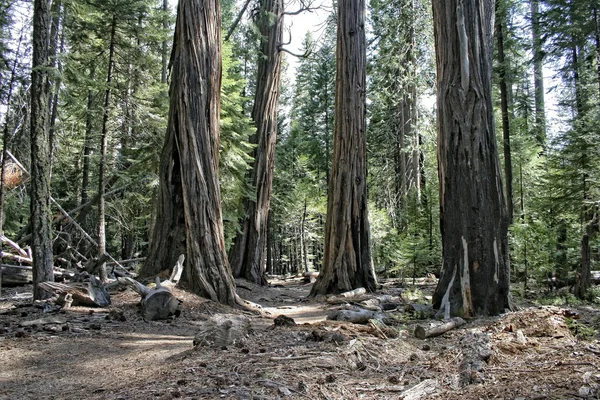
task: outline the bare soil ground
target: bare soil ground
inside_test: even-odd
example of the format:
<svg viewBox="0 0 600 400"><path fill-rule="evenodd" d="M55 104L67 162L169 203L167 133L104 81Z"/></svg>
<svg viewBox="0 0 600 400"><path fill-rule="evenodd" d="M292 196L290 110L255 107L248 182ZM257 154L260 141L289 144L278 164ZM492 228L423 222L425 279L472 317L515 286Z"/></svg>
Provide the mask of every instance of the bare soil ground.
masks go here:
<svg viewBox="0 0 600 400"><path fill-rule="evenodd" d="M243 282L239 292L242 297L261 304L271 318L259 317L221 306L181 290L174 291L183 302L183 315L171 321L144 322L139 315L137 294L129 290L113 292L111 309L73 308L63 311L45 313L26 298L31 288L3 289L0 304L0 399L286 399L565 399L600 398L600 311L591 307L567 308L533 306L495 318L473 320L439 337L420 340L412 335L416 324L428 325L436 321L413 319L419 316L407 314L402 306L386 313L396 324L385 330L375 324L359 325L325 320L327 312L340 307L306 298L310 287L297 280L273 281L267 289ZM206 325L208 318L217 314L244 315L250 319L253 333L244 339L228 345L193 345L194 336ZM390 282L380 292L405 305L433 289L433 283L425 283L417 289ZM297 321L295 326L274 326L272 317L286 315ZM577 329L592 335L586 340L576 338ZM476 354L486 348L489 352L482 363ZM567 327L567 318L575 318L571 328Z"/></svg>

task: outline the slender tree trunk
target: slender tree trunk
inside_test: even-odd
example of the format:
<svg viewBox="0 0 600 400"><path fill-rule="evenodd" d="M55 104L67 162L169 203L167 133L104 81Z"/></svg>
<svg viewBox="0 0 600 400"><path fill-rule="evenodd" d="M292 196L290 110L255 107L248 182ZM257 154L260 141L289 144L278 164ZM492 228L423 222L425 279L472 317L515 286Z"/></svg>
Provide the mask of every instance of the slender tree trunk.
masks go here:
<svg viewBox="0 0 600 400"><path fill-rule="evenodd" d="M545 111L544 88L543 62L542 38L539 18L540 12L539 0L530 0L531 17L532 25L533 57L534 77L535 105L535 112L536 138L539 145L545 148L546 144L546 124Z"/></svg>
<svg viewBox="0 0 600 400"><path fill-rule="evenodd" d="M30 122L31 134L31 212L34 300L46 298L48 294L38 287L39 283L46 281L53 281L53 259L50 226L51 211L50 206L50 154L48 124L49 114L48 101L49 97L48 72L49 61L48 54L48 35L50 20L47 0L34 0L34 7L32 45L33 43L31 97L31 118Z"/></svg>
<svg viewBox="0 0 600 400"><path fill-rule="evenodd" d="M61 64L57 57L64 49L64 28L62 29L63 33L59 35L59 32L64 24L63 20L61 24L62 4L62 0L56 0L52 2L51 12L52 18L50 36L49 57L52 68L57 68L61 71ZM57 75L52 89L48 88L49 93L51 93L49 130L50 154L51 166L52 164L56 120L58 112L58 102L60 85L61 83L60 74Z"/></svg>
<svg viewBox="0 0 600 400"><path fill-rule="evenodd" d="M508 219L502 185L502 176L496 144L492 103L491 73L492 69L494 5L493 0L433 0L433 9L437 68L438 156L440 191L440 214L443 250L443 265L441 277L433 297L434 306L446 317L460 315L467 317L482 315L497 315L509 307L509 290L510 274L507 239Z"/></svg>
<svg viewBox="0 0 600 400"><path fill-rule="evenodd" d="M270 214L267 223L267 228L266 259L266 274L274 274L273 259L273 232L272 227L271 216Z"/></svg>
<svg viewBox="0 0 600 400"><path fill-rule="evenodd" d="M241 231L237 236L230 255L230 263L235 276L242 276L255 283L263 285L267 283L264 273L263 257L266 241L267 222L270 208L277 130L277 116L280 86L281 64L281 54L279 48L282 42L283 34L283 0L262 0L258 25L261 33L261 48L259 57L256 90L252 117L257 129L251 141L257 145L254 154L254 163L250 180L252 187L256 189L256 197L245 201L246 216L241 223Z"/></svg>
<svg viewBox="0 0 600 400"><path fill-rule="evenodd" d="M89 202L88 192L90 184L90 159L92 148L93 125L94 103L94 93L90 88L88 91L86 111L86 122L83 155L82 174L81 197L81 204L85 204ZM90 78L92 80L94 75L92 71Z"/></svg>
<svg viewBox="0 0 600 400"><path fill-rule="evenodd" d="M323 268L311 291L312 296L330 293L337 293L363 287L369 291L374 291L376 287L376 280L371 263L366 177L366 142L365 138L366 120L366 53L365 28L365 0L347 0L338 4L337 53L337 68L333 157L331 176L329 187Z"/></svg>
<svg viewBox="0 0 600 400"><path fill-rule="evenodd" d="M593 7L594 32L594 36L596 57L596 74L598 89L598 94L600 97L600 23L598 13L598 8L597 4L594 4Z"/></svg>
<svg viewBox="0 0 600 400"><path fill-rule="evenodd" d="M10 77L6 102L6 110L2 138L2 158L0 168L0 234L4 234L4 197L5 188L6 170L8 155L8 150L10 135L12 97L16 78L16 70L20 56L21 44L23 40L23 35L21 35L18 42ZM3 246L3 241L0 245L0 251ZM1 270L0 272L0 282L1 280Z"/></svg>
<svg viewBox="0 0 600 400"><path fill-rule="evenodd" d="M507 72L507 64L505 59L504 46L504 32L505 12L500 7L500 1L496 1L496 7L495 30L497 41L497 46L499 69L499 81L501 104L501 114L503 138L504 162L504 167L506 187L506 200L509 224L512 224L514 211L513 200L513 183L512 160L510 140L510 127L509 84L509 78Z"/></svg>
<svg viewBox="0 0 600 400"><path fill-rule="evenodd" d="M162 41L162 45L161 58L162 56L161 81L163 83L167 83L168 55L168 43L166 38ZM163 28L166 34L169 27L169 0L163 0L162 10L163 12Z"/></svg>
<svg viewBox="0 0 600 400"><path fill-rule="evenodd" d="M235 284L226 258L222 219L220 191L218 177L220 93L221 83L221 35L220 2L216 0L179 0L172 61L172 77L170 87L170 106L167 132L161 160L160 181L156 223L152 237L148 259L141 274L148 276L166 266L172 266L182 250L186 255L186 280L191 289L202 296L224 304L234 305L242 303L235 291Z"/></svg>
<svg viewBox="0 0 600 400"><path fill-rule="evenodd" d="M591 256L590 239L587 233L583 235L581 243L581 261L579 267L577 271L577 281L575 287L575 295L581 299L585 299L587 295L587 292L591 285Z"/></svg>
<svg viewBox="0 0 600 400"><path fill-rule="evenodd" d="M303 264L304 272L309 272L308 261L308 245L306 229L307 207L307 199L305 196L301 225L300 240L301 238L301 248L303 256L302 258Z"/></svg>
<svg viewBox="0 0 600 400"><path fill-rule="evenodd" d="M100 153L98 183L98 226L97 230L98 234L98 258L102 257L106 252L106 239L105 210L106 172L107 165L108 131L108 125L110 113L111 89L113 74L115 47L117 16L115 12L111 24L108 65L107 72L102 127ZM103 263L99 269L102 281L107 281L106 263Z"/></svg>

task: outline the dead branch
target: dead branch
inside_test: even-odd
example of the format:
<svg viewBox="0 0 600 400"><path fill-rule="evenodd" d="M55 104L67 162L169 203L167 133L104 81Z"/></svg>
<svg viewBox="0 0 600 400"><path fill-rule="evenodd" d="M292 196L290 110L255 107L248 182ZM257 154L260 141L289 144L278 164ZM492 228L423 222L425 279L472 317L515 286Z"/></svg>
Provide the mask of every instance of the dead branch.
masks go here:
<svg viewBox="0 0 600 400"><path fill-rule="evenodd" d="M440 325L438 325L428 329L420 325L416 327L414 332L415 336L420 339L424 339L430 337L438 336L446 332L463 325L467 322L459 317L455 317L445 323Z"/></svg>
<svg viewBox="0 0 600 400"><path fill-rule="evenodd" d="M4 235L2 235L4 234L0 235L0 241L7 244L18 252L21 256L25 257L29 256L27 252L23 249L15 242L9 239Z"/></svg>
<svg viewBox="0 0 600 400"><path fill-rule="evenodd" d="M242 8L238 14L236 18L232 23L224 39L224 41L228 41L235 30L237 26L241 20L251 0L246 0Z"/></svg>

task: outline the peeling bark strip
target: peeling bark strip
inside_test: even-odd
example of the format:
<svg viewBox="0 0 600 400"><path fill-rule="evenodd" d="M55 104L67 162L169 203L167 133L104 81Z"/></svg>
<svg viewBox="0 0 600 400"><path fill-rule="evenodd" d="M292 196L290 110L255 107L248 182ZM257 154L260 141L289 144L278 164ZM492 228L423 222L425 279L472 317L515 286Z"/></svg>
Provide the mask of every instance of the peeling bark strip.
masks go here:
<svg viewBox="0 0 600 400"><path fill-rule="evenodd" d="M492 70L494 5L493 0L433 0L433 6L438 84L437 97L438 120L438 158L440 185L441 225L443 248L443 262L442 275L433 297L434 307L446 316L461 316L496 315L509 306L509 265L507 241L508 221L495 135L491 93L491 74Z"/></svg>
<svg viewBox="0 0 600 400"><path fill-rule="evenodd" d="M220 4L219 0L179 0L172 61L169 117L165 142L161 159L157 216L147 262L142 273L146 275L174 264L180 253L186 254L186 279L192 290L205 297L225 304L234 305L242 302L235 293L235 284L231 275L225 252L222 222L220 192L218 178L219 123L221 74L221 44Z"/></svg>
<svg viewBox="0 0 600 400"><path fill-rule="evenodd" d="M375 289L375 276L371 266L371 262L366 180L366 149L365 138L366 120L365 115L366 59L365 26L365 0L347 0L338 2L337 65L336 98L335 103L335 126L332 171L329 186L327 216L325 231L324 265L310 295L345 292L363 286L368 292Z"/></svg>

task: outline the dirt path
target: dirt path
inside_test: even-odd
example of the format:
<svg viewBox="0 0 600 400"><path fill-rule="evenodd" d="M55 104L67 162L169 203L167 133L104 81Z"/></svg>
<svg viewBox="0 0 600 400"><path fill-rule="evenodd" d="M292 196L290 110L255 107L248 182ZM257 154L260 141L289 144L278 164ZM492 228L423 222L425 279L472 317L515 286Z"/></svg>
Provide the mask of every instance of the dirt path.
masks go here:
<svg viewBox="0 0 600 400"><path fill-rule="evenodd" d="M275 282L271 288L258 288L246 283L238 290L243 297L261 304L272 317L282 314L294 318L298 325L290 327L274 327L272 319L249 316L254 333L243 340L226 346L200 346L194 349L192 343L197 332L205 327L210 316L219 314L238 315L242 314L182 291L175 292L184 302L183 315L171 322L145 322L139 317L136 294L129 291L114 293L112 309L102 311L76 307L64 313L44 313L21 300L0 301L0 399L269 399L374 399L409 398L419 386L431 390L416 398L460 399L503 398L543 399L600 398L600 346L597 335L592 341L578 341L566 325L565 309L557 308L529 308L494 319L477 320L442 336L424 341L414 338L412 331L416 323L426 324L430 322L413 320L401 309L388 313L397 319L396 338L387 337L378 327L323 321L332 307L306 298L310 287L294 282ZM581 327L600 329L600 315L595 308L579 309ZM409 291L394 287L385 292L405 303L410 302ZM21 325L41 318L57 318L54 324ZM477 351L489 349L486 361L478 363Z"/></svg>

